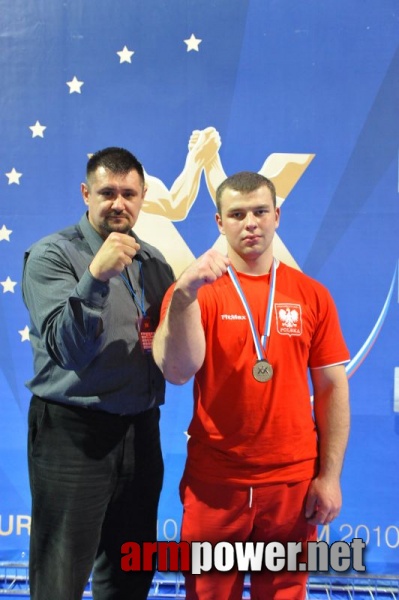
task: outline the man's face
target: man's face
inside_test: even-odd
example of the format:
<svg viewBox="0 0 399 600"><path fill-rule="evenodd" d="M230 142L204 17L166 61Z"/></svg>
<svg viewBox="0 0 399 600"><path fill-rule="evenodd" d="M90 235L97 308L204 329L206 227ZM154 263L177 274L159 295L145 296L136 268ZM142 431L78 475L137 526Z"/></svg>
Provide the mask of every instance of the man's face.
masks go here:
<svg viewBox="0 0 399 600"><path fill-rule="evenodd" d="M220 233L226 236L227 242L233 252L246 261L256 260L265 254L272 255L272 243L275 231L279 227L280 209L274 207L272 195L267 186L262 186L256 190L246 194L226 188L221 199L221 214L216 214L216 219Z"/></svg>
<svg viewBox="0 0 399 600"><path fill-rule="evenodd" d="M85 203L88 207L88 215L89 221L96 230L104 239L112 232L128 233L135 224L142 206L146 190L137 171L133 170L125 174L115 174L103 167L99 167L96 171L89 176L88 182L81 185L82 195Z"/></svg>

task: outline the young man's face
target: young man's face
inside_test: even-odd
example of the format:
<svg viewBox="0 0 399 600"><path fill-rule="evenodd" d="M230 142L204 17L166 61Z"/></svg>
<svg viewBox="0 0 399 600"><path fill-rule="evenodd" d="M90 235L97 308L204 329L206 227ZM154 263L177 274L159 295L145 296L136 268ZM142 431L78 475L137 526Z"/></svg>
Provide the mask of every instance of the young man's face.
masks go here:
<svg viewBox="0 0 399 600"><path fill-rule="evenodd" d="M142 206L146 190L137 171L133 170L125 174L115 174L103 167L99 167L95 172L90 175L87 183L83 183L81 187L82 195L85 203L88 207L88 215L89 221L96 230L104 239L112 232L128 233L135 224Z"/></svg>
<svg viewBox="0 0 399 600"><path fill-rule="evenodd" d="M279 227L280 209L274 207L272 194L267 186L263 186L254 191L246 194L228 188L224 190L221 200L221 214L216 214L216 219L220 233L226 236L227 243L233 252L246 261L255 260L266 253L272 254L272 243L275 231Z"/></svg>

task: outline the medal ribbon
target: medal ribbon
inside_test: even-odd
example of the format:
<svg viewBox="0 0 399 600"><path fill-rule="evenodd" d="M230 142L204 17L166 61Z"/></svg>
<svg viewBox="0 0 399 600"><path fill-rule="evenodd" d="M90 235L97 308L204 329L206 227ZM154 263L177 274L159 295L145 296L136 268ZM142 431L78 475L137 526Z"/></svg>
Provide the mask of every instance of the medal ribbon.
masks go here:
<svg viewBox="0 0 399 600"><path fill-rule="evenodd" d="M248 317L252 335L258 360L262 360L264 356L266 347L268 343L270 336L272 316L275 292L276 278L276 260L274 257L271 270L269 293L267 308L265 321L264 334L260 340L257 332L252 314L248 303L246 299L236 274L230 266L226 269L238 294Z"/></svg>

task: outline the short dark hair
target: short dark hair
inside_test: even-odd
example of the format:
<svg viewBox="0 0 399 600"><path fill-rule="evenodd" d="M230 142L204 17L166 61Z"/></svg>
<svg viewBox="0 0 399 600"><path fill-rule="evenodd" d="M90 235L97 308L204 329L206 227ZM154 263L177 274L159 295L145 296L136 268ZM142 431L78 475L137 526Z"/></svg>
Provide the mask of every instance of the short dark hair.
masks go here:
<svg viewBox="0 0 399 600"><path fill-rule="evenodd" d="M242 171L230 176L219 185L216 191L216 204L219 215L221 213L221 199L225 189L230 189L244 193L250 193L264 186L270 190L272 196L274 207L276 207L276 191L273 182L259 173L248 171Z"/></svg>
<svg viewBox="0 0 399 600"><path fill-rule="evenodd" d="M133 170L137 171L144 185L144 170L142 165L136 157L129 151L123 148L117 147L107 147L107 148L97 151L89 158L86 169L86 174L87 180L92 173L94 173L100 166L110 171L115 174L126 174Z"/></svg>

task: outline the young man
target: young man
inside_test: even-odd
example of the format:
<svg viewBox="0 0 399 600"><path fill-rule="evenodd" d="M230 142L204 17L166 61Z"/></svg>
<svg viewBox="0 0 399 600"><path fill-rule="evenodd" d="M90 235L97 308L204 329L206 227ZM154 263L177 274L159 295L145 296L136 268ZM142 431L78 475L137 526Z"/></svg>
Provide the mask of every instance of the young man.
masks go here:
<svg viewBox="0 0 399 600"><path fill-rule="evenodd" d="M155 335L153 349L155 359L168 381L181 385L194 375L194 414L189 428L188 455L181 486L181 496L184 508L181 539L186 541L269 542L303 542L304 554L297 561L306 559L306 541L315 539L317 524L328 524L338 515L341 505L340 476L349 430L348 384L344 364L349 358L332 297L322 285L300 272L274 259L272 241L280 219L273 183L258 173L242 172L227 178L217 190L217 223L220 233L226 236L228 252L226 257L211 249L195 261L181 276L165 296L160 325ZM305 597L307 573L263 570L251 573L251 599L256 600L299 600ZM197 575L185 573L188 600L241 600L244 574L237 571L219 573L215 570ZM308 383L308 368L312 377L314 399L313 414Z"/></svg>
<svg viewBox="0 0 399 600"><path fill-rule="evenodd" d="M129 151L118 148L106 148L93 155L87 163L87 178L80 188L87 210L78 224L40 240L26 252L23 279L23 296L31 318L30 335L34 357L34 376L27 385L33 394L29 412L28 460L32 498L32 517L30 559L30 591L32 600L80 600L93 567L93 599L100 600L123 598L146 599L153 573L125 573L120 569L121 546L124 542L156 540L157 507L163 479L163 466L159 433L159 405L164 402L165 381L151 354L151 336L157 324L163 295L174 279L172 271L158 251L132 234L146 191L142 165Z"/></svg>

